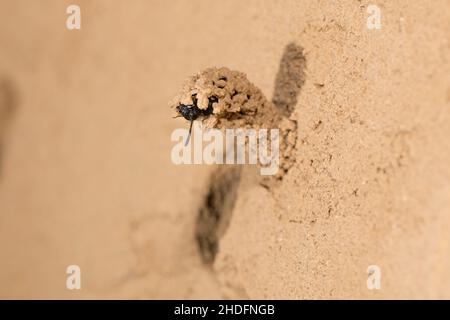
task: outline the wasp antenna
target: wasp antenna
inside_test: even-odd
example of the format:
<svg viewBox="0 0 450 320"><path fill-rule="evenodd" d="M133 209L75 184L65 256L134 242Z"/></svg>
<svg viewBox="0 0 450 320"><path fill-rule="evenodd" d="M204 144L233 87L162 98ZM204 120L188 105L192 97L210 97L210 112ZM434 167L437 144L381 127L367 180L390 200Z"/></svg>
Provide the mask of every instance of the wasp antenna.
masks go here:
<svg viewBox="0 0 450 320"><path fill-rule="evenodd" d="M191 121L189 131L188 136L185 143L185 146L187 146L191 135L192 128L193 122L195 120L191 119Z"/></svg>

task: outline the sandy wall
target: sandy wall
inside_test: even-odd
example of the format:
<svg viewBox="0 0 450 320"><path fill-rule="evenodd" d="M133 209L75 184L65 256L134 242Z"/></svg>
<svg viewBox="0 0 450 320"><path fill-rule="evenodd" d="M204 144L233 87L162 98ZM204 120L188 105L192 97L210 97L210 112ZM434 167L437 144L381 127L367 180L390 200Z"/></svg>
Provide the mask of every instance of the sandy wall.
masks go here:
<svg viewBox="0 0 450 320"><path fill-rule="evenodd" d="M0 187L0 298L450 298L448 275L450 264L450 5L448 1L232 1L75 1L81 8L82 30L66 30L66 8L73 1L1 1L0 6L0 129L2 141ZM278 186L268 189L255 182L250 168L240 178L234 207L229 214L229 224L218 241L219 249L212 263L203 263L195 233L205 196L211 191L210 177L212 166L175 166L170 159L172 129L187 126L183 119L172 119L172 110L166 106L189 75L211 66L225 66L244 73L270 100L274 95L281 60L288 44L302 46L305 59L304 76L292 116L297 123L298 142L295 151L295 163ZM66 289L66 268L73 263L82 269L82 290ZM367 290L367 266L375 264L382 269L382 289ZM381 30L367 30L368 4L379 6L382 16Z"/></svg>

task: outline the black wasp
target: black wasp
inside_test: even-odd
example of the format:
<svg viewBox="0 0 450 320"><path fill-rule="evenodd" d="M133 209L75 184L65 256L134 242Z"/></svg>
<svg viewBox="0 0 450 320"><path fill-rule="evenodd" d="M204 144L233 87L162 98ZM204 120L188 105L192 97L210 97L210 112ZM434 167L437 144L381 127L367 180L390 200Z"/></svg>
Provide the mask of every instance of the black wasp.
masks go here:
<svg viewBox="0 0 450 320"><path fill-rule="evenodd" d="M192 129L193 121L201 116L205 117L209 116L213 114L213 104L219 100L215 97L209 97L207 109L200 109L198 106L198 100L195 94L191 96L193 103L187 105L181 104L176 107L177 112L181 115L176 117L184 117L185 119L190 121L190 125L189 132L187 139L185 143L185 147L188 144L190 137Z"/></svg>

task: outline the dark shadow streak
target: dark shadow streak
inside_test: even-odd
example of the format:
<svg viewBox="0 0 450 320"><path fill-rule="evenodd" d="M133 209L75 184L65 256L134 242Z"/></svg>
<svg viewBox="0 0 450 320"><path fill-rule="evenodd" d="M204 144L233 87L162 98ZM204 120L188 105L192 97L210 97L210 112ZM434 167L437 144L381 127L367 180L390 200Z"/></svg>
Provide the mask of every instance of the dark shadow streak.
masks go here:
<svg viewBox="0 0 450 320"><path fill-rule="evenodd" d="M272 101L279 109L283 116L289 117L294 110L297 103L297 98L304 83L305 79L306 60L303 51L302 47L294 43L290 43L285 48L283 55L281 59L279 68L275 82L274 95Z"/></svg>
<svg viewBox="0 0 450 320"><path fill-rule="evenodd" d="M197 218L196 229L196 236L202 260L206 264L212 264L218 251L218 244L225 231L228 227L237 197L237 192L240 180L241 167L237 165L231 167L227 166L223 166L214 171L210 178L209 189L205 197Z"/></svg>
<svg viewBox="0 0 450 320"><path fill-rule="evenodd" d="M4 147L7 130L10 124L12 118L17 108L18 104L18 96L16 88L10 80L5 78L0 78L0 178L2 171L2 161L4 153Z"/></svg>

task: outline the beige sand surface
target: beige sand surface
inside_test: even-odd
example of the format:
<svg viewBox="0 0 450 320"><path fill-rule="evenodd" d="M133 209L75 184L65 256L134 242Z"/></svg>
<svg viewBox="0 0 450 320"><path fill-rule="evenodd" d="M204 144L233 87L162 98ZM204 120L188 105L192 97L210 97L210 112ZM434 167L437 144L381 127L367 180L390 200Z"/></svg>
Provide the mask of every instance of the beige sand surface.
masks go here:
<svg viewBox="0 0 450 320"><path fill-rule="evenodd" d="M450 4L449 0L331 1L213 1L0 0L0 128L2 145L0 175L0 298L434 298L450 298ZM280 61L291 43L303 47L306 64L299 94L288 101L295 104L292 115L299 126L295 162L278 186L268 189L255 182L251 169L241 174L232 210L226 210L227 225L218 233L216 258L205 262L198 244L200 214L218 205L205 207L205 198L217 189L210 181L213 166L175 166L170 159L172 129L186 127L185 119L172 119L172 111L167 106L186 78L207 67L222 66L243 72L267 97L283 103L275 91L280 82ZM66 290L66 266L74 264L82 267L82 290ZM67 6L75 2L81 7L82 29L69 31L65 26ZM382 269L382 290L367 290L367 266L375 264ZM374 3L382 10L382 29L367 30L367 5Z"/></svg>

